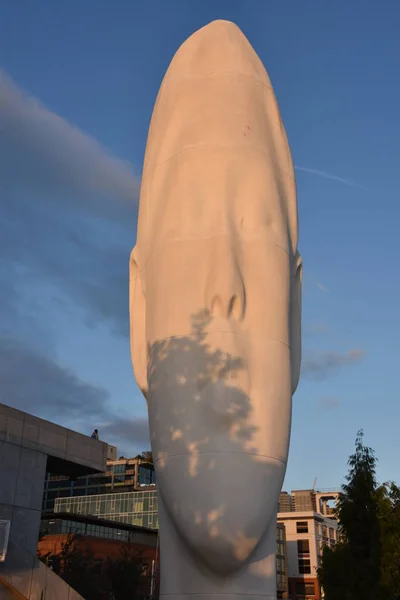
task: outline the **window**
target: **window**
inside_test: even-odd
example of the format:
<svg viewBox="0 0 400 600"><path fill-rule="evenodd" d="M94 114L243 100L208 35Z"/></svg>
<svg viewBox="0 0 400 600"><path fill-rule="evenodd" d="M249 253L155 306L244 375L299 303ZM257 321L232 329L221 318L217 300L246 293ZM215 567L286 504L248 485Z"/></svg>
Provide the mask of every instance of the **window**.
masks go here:
<svg viewBox="0 0 400 600"><path fill-rule="evenodd" d="M299 558L309 558L310 553L309 544L309 540L305 539L303 540L298 540L297 543L298 554Z"/></svg>
<svg viewBox="0 0 400 600"><path fill-rule="evenodd" d="M113 472L115 474L120 474L125 473L126 468L126 464L124 463L124 464L111 465L111 472Z"/></svg>
<svg viewBox="0 0 400 600"><path fill-rule="evenodd" d="M304 522L297 522L296 525L297 532L298 534L303 533L308 533L308 522L306 521Z"/></svg>
<svg viewBox="0 0 400 600"><path fill-rule="evenodd" d="M60 486L60 482L58 480L48 481L48 489L58 489Z"/></svg>
<svg viewBox="0 0 400 600"><path fill-rule="evenodd" d="M296 582L296 596L299 597L304 597L315 596L315 590L314 583L312 582L306 583L308 582Z"/></svg>
<svg viewBox="0 0 400 600"><path fill-rule="evenodd" d="M299 569L299 573L302 574L311 574L311 570L310 559L307 559L299 558L298 563Z"/></svg>

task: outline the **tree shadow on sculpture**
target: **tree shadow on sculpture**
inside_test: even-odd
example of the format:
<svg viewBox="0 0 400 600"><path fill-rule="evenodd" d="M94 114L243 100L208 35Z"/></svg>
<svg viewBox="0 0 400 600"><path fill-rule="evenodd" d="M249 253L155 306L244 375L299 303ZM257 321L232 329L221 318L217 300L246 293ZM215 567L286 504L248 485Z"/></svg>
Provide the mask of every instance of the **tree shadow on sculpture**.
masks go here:
<svg viewBox="0 0 400 600"><path fill-rule="evenodd" d="M163 540L163 512L173 524L179 538L207 577L214 581L219 591L232 591L243 570L247 569L246 584L248 591L263 591L275 573L276 521L277 502L285 470L284 464L260 456L255 437L262 432L263 423L255 424L252 401L247 393L249 373L247 358L241 353L229 353L218 347L209 328L213 317L205 310L193 316L189 335L166 338L148 347L148 400L150 435L157 477L161 521L160 536ZM162 547L162 570L171 558L164 556ZM265 545L265 537L273 535L273 544ZM185 568L175 564L176 569Z"/></svg>

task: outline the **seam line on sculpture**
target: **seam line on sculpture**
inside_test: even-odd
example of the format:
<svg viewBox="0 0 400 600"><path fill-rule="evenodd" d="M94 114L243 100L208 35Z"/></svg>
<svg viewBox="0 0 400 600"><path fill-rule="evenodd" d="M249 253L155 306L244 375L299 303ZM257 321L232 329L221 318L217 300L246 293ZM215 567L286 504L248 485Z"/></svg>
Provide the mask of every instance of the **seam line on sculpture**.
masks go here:
<svg viewBox="0 0 400 600"><path fill-rule="evenodd" d="M168 240L168 242L164 242L157 246L150 252L146 258L144 266L139 270L140 275L147 267L147 265L151 258L157 251L163 247L164 243L176 243L184 241L197 241L201 242L225 236L228 237L232 234L228 233L222 233L209 236L197 237L190 237L180 238ZM286 253L290 258L290 251L281 245L276 243L272 243L272 244ZM259 238L255 238L256 242ZM251 240L250 243L254 241L255 240ZM136 244L138 246L140 245Z"/></svg>
<svg viewBox="0 0 400 600"><path fill-rule="evenodd" d="M181 334L171 335L163 338L157 339L153 342L153 346L154 345L161 342L167 341L173 339L179 339L187 337L195 337L199 335L196 333L187 333ZM244 338L246 337L245 335L240 333L221 329L216 329L211 332L206 333L205 335L213 334L216 333L220 333L229 334ZM281 340L278 340L274 338L268 338L269 341L272 341L283 345L290 350L290 345L285 342ZM151 349L150 355L152 351Z"/></svg>
<svg viewBox="0 0 400 600"><path fill-rule="evenodd" d="M224 144L213 144L198 144L186 147L182 149L165 159L161 161L156 163L149 173L142 177L142 185L155 171L159 166L164 164L172 160L178 156L186 152L192 151L199 148L220 148L226 150L239 149L237 148L249 150L261 154L267 157L273 165L279 169L282 173L295 182L295 176L288 173L276 162L265 152L257 148L246 146L242 144L238 144L227 146L222 145Z"/></svg>
<svg viewBox="0 0 400 600"><path fill-rule="evenodd" d="M160 458L156 458L155 462L169 458L183 456L193 456L203 454L217 454L222 453L227 454L244 454L248 456L253 456L270 459L271 460L282 464L286 467L286 463L281 459L277 458L267 455L251 452L229 451L220 451L217 450L213 451L200 451L191 453L185 452L173 454L169 454Z"/></svg>
<svg viewBox="0 0 400 600"><path fill-rule="evenodd" d="M223 71L210 71L202 74L196 75L190 75L183 78L170 81L164 80L162 84L162 88L170 87L174 85L181 85L187 81L196 80L200 80L203 78L212 77L220 75L224 75L237 76L252 80L255 84L266 88L274 93L274 90L272 84L265 83L260 79L251 75L247 74L243 72L238 72L225 70Z"/></svg>

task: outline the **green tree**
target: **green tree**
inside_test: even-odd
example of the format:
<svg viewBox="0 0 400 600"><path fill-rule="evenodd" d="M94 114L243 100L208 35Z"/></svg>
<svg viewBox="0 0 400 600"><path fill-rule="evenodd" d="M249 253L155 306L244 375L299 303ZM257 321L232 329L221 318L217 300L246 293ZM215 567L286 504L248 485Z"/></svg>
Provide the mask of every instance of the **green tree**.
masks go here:
<svg viewBox="0 0 400 600"><path fill-rule="evenodd" d="M325 593L325 600L352 600L348 584L348 548L347 544L339 542L333 549L327 546L323 549L322 565L318 572L320 583Z"/></svg>
<svg viewBox="0 0 400 600"><path fill-rule="evenodd" d="M377 491L377 495L381 540L382 555L381 562L381 579L385 597L386 600L400 600L400 489L392 481L379 487Z"/></svg>
<svg viewBox="0 0 400 600"><path fill-rule="evenodd" d="M137 459L141 459L150 463L153 463L153 458L151 449L147 451L142 451L141 454L139 454L134 457Z"/></svg>
<svg viewBox="0 0 400 600"><path fill-rule="evenodd" d="M150 579L146 562L143 558L142 553L138 552L133 546L122 546L119 557L115 559L95 560L89 546L76 534L69 534L66 539L61 545L61 551L57 554L48 553L39 557L46 564L86 600L134 600L147 596L150 588Z"/></svg>
<svg viewBox="0 0 400 600"><path fill-rule="evenodd" d="M346 477L347 483L342 486L342 492L338 502L336 515L339 523L341 540L334 549L324 549L321 566L318 572L321 584L324 590L326 600L379 600L382 596L381 573L381 546L376 477L375 473L376 459L372 449L363 444L363 431L357 433L355 453L348 460L349 471Z"/></svg>
<svg viewBox="0 0 400 600"><path fill-rule="evenodd" d="M108 600L106 593L108 587L102 572L98 569L92 553L89 547L83 543L79 535L69 533L65 541L61 543L61 551L57 554L48 553L39 557L42 561L82 596L87 600Z"/></svg>
<svg viewBox="0 0 400 600"><path fill-rule="evenodd" d="M143 558L143 554L130 546L122 546L118 559L108 559L106 567L106 571L109 588L109 596L110 600L133 600L136 598L141 598L149 594L150 580L148 574L148 567Z"/></svg>

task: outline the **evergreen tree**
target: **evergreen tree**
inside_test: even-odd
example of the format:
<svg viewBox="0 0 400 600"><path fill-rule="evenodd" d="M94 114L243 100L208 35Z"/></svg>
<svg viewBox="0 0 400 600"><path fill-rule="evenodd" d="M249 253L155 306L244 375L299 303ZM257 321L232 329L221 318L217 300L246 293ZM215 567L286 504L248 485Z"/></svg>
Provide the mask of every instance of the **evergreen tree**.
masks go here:
<svg viewBox="0 0 400 600"><path fill-rule="evenodd" d="M382 557L381 564L381 578L385 600L400 600L400 490L392 481L383 485L378 489L377 494L378 507L381 538Z"/></svg>
<svg viewBox="0 0 400 600"><path fill-rule="evenodd" d="M376 478L375 474L376 460L374 452L363 443L363 431L357 433L355 453L351 455L348 462L349 468L346 484L342 486L342 492L337 504L337 515L341 538L336 548L324 550L321 567L318 574L325 593L326 600L378 600L382 597L381 574L381 547Z"/></svg>

